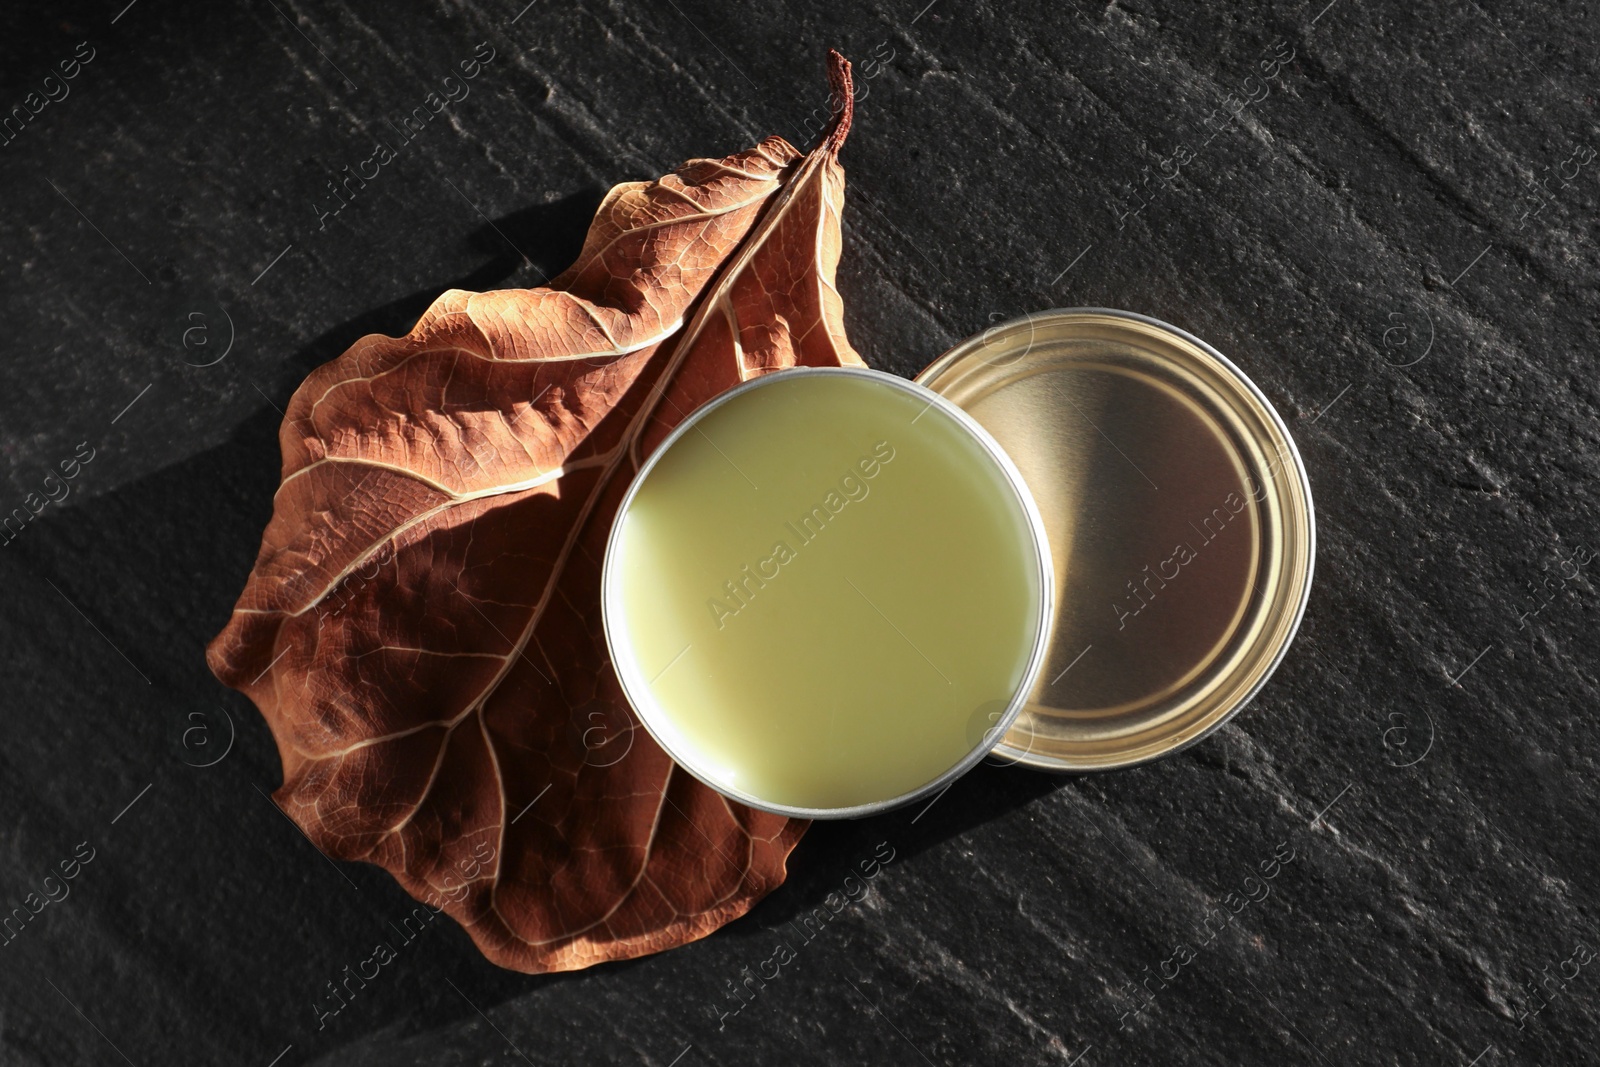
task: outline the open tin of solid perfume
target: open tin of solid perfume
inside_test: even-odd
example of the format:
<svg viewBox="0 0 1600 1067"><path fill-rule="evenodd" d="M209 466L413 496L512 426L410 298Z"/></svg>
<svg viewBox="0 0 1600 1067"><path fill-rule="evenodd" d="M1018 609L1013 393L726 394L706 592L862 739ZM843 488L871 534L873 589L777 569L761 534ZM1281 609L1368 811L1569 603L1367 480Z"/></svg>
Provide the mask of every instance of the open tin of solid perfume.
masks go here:
<svg viewBox="0 0 1600 1067"><path fill-rule="evenodd" d="M1315 538L1310 482L1282 420L1254 384L1216 349L1175 327L1144 316L1102 308L1040 312L1002 324L954 347L916 379L956 404L986 429L1016 463L1043 517L1054 559L1055 617L1047 662L1028 700L993 754L1037 768L1081 771L1129 766L1175 752L1214 731L1253 697L1282 659L1301 619L1311 586Z"/></svg>
<svg viewBox="0 0 1600 1067"><path fill-rule="evenodd" d="M1045 526L1015 465L976 421L941 396L901 377L855 367L772 372L731 389L694 411L645 462L619 507L604 559L601 595L607 643L624 692L643 726L678 765L724 795L759 808L799 818L841 818L877 813L937 791L989 754L1034 690L1045 660L1056 581Z"/></svg>

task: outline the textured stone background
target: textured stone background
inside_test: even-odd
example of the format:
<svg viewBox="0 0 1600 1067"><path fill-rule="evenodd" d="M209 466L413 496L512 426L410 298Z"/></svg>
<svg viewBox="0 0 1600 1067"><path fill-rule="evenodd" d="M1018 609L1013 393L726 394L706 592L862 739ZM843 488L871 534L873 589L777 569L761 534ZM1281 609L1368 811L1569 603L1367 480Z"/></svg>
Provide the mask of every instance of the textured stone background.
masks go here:
<svg viewBox="0 0 1600 1067"><path fill-rule="evenodd" d="M0 108L13 107L85 39L96 56L0 155L0 261L6 341L0 388L7 512L85 441L95 451L70 490L0 550L0 906L9 911L84 840L96 851L71 890L0 949L0 1063L11 1064L1017 1064L1536 1064L1593 1062L1600 984L1595 807L1596 613L1597 315L1596 9L1592 4L1312 3L715 3L711 0L439 3L109 1L0 10ZM243 583L276 487L278 409L306 371L369 330L401 333L441 288L531 285L567 264L602 189L780 133L804 143L830 44L859 60L879 54L845 158L851 183L842 282L852 339L872 364L906 374L991 321L1050 306L1105 305L1153 313L1212 341L1251 374L1287 419L1311 470L1322 534L1317 583L1301 637L1257 703L1208 742L1139 770L1075 780L985 767L927 810L814 829L793 857L791 883L716 937L661 956L561 977L527 978L489 968L457 928L438 922L320 1031L312 1004L409 906L385 873L323 860L265 797L280 781L271 738L245 701L213 681L200 656ZM473 89L321 230L325 183L484 40L499 53ZM757 965L883 841L894 861L736 1016L726 986ZM1262 900L1239 903L1273 853L1288 855ZM1296 58L1265 83L1257 64L1276 49ZM1216 914L1232 922L1199 948Z"/></svg>

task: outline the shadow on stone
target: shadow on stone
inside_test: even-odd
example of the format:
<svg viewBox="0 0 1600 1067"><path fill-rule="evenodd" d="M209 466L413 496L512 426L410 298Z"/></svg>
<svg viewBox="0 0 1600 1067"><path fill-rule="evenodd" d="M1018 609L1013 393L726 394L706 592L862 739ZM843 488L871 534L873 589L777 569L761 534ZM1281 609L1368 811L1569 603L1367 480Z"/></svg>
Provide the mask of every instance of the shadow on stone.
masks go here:
<svg viewBox="0 0 1600 1067"><path fill-rule="evenodd" d="M904 808L867 819L814 823L789 859L790 880L748 915L728 928L729 935L742 938L755 935L829 908L842 915L851 905L839 908L839 901L846 896L846 876L860 877L862 863L882 856L882 848L892 849L893 858L873 880L895 878L898 865L940 844L1062 788L1072 788L1077 779L1016 766L993 765L985 762L952 784L942 796L921 800Z"/></svg>
<svg viewBox="0 0 1600 1067"><path fill-rule="evenodd" d="M403 336L441 293L451 288L483 292L508 282L521 287L541 286L577 259L589 224L605 192L597 188L586 188L549 203L523 209L484 224L466 235L465 242L472 251L486 257L480 267L441 286L432 287L401 297L330 329L296 352L290 363L300 376L344 353L357 339L370 333Z"/></svg>

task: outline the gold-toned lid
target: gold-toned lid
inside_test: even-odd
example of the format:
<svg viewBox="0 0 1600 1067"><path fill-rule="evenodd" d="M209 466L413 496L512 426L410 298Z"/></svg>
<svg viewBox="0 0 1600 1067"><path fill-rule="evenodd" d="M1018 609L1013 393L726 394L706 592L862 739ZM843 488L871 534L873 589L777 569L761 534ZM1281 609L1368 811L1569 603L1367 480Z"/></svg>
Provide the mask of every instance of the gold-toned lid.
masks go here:
<svg viewBox="0 0 1600 1067"><path fill-rule="evenodd" d="M1008 451L1034 496L1048 531L1055 566L1055 621L1048 659L1032 697L993 754L1036 767L1072 771L1121 767L1160 757L1192 743L1220 725L1256 693L1283 656L1303 613L1312 578L1315 534L1309 486L1299 454L1277 414L1255 386L1219 352L1183 331L1147 317L1102 308L1039 312L996 327L955 346L916 379L970 413Z"/></svg>

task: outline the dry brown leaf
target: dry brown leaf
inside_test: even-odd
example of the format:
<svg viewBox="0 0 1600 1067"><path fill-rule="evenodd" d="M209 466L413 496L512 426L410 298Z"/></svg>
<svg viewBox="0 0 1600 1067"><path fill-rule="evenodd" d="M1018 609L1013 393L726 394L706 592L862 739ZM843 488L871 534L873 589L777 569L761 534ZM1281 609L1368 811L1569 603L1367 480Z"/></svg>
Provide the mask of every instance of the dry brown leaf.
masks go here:
<svg viewBox="0 0 1600 1067"><path fill-rule="evenodd" d="M722 160L693 160L657 182L618 185L601 204L577 263L543 289L443 294L404 338L368 336L310 375L292 398L281 432L283 475L258 559L229 622L207 650L215 674L253 699L273 731L285 769L276 802L329 855L382 865L413 895L455 916L494 963L528 972L572 969L669 948L712 932L783 882L786 858L806 825L729 802L674 766L632 716L604 650L599 591L601 556L612 517L639 463L691 410L737 382L789 365L861 365L845 337L835 279L845 178L836 158L852 119L849 63L833 53L829 68L837 113L820 146L804 156L779 137Z"/></svg>

